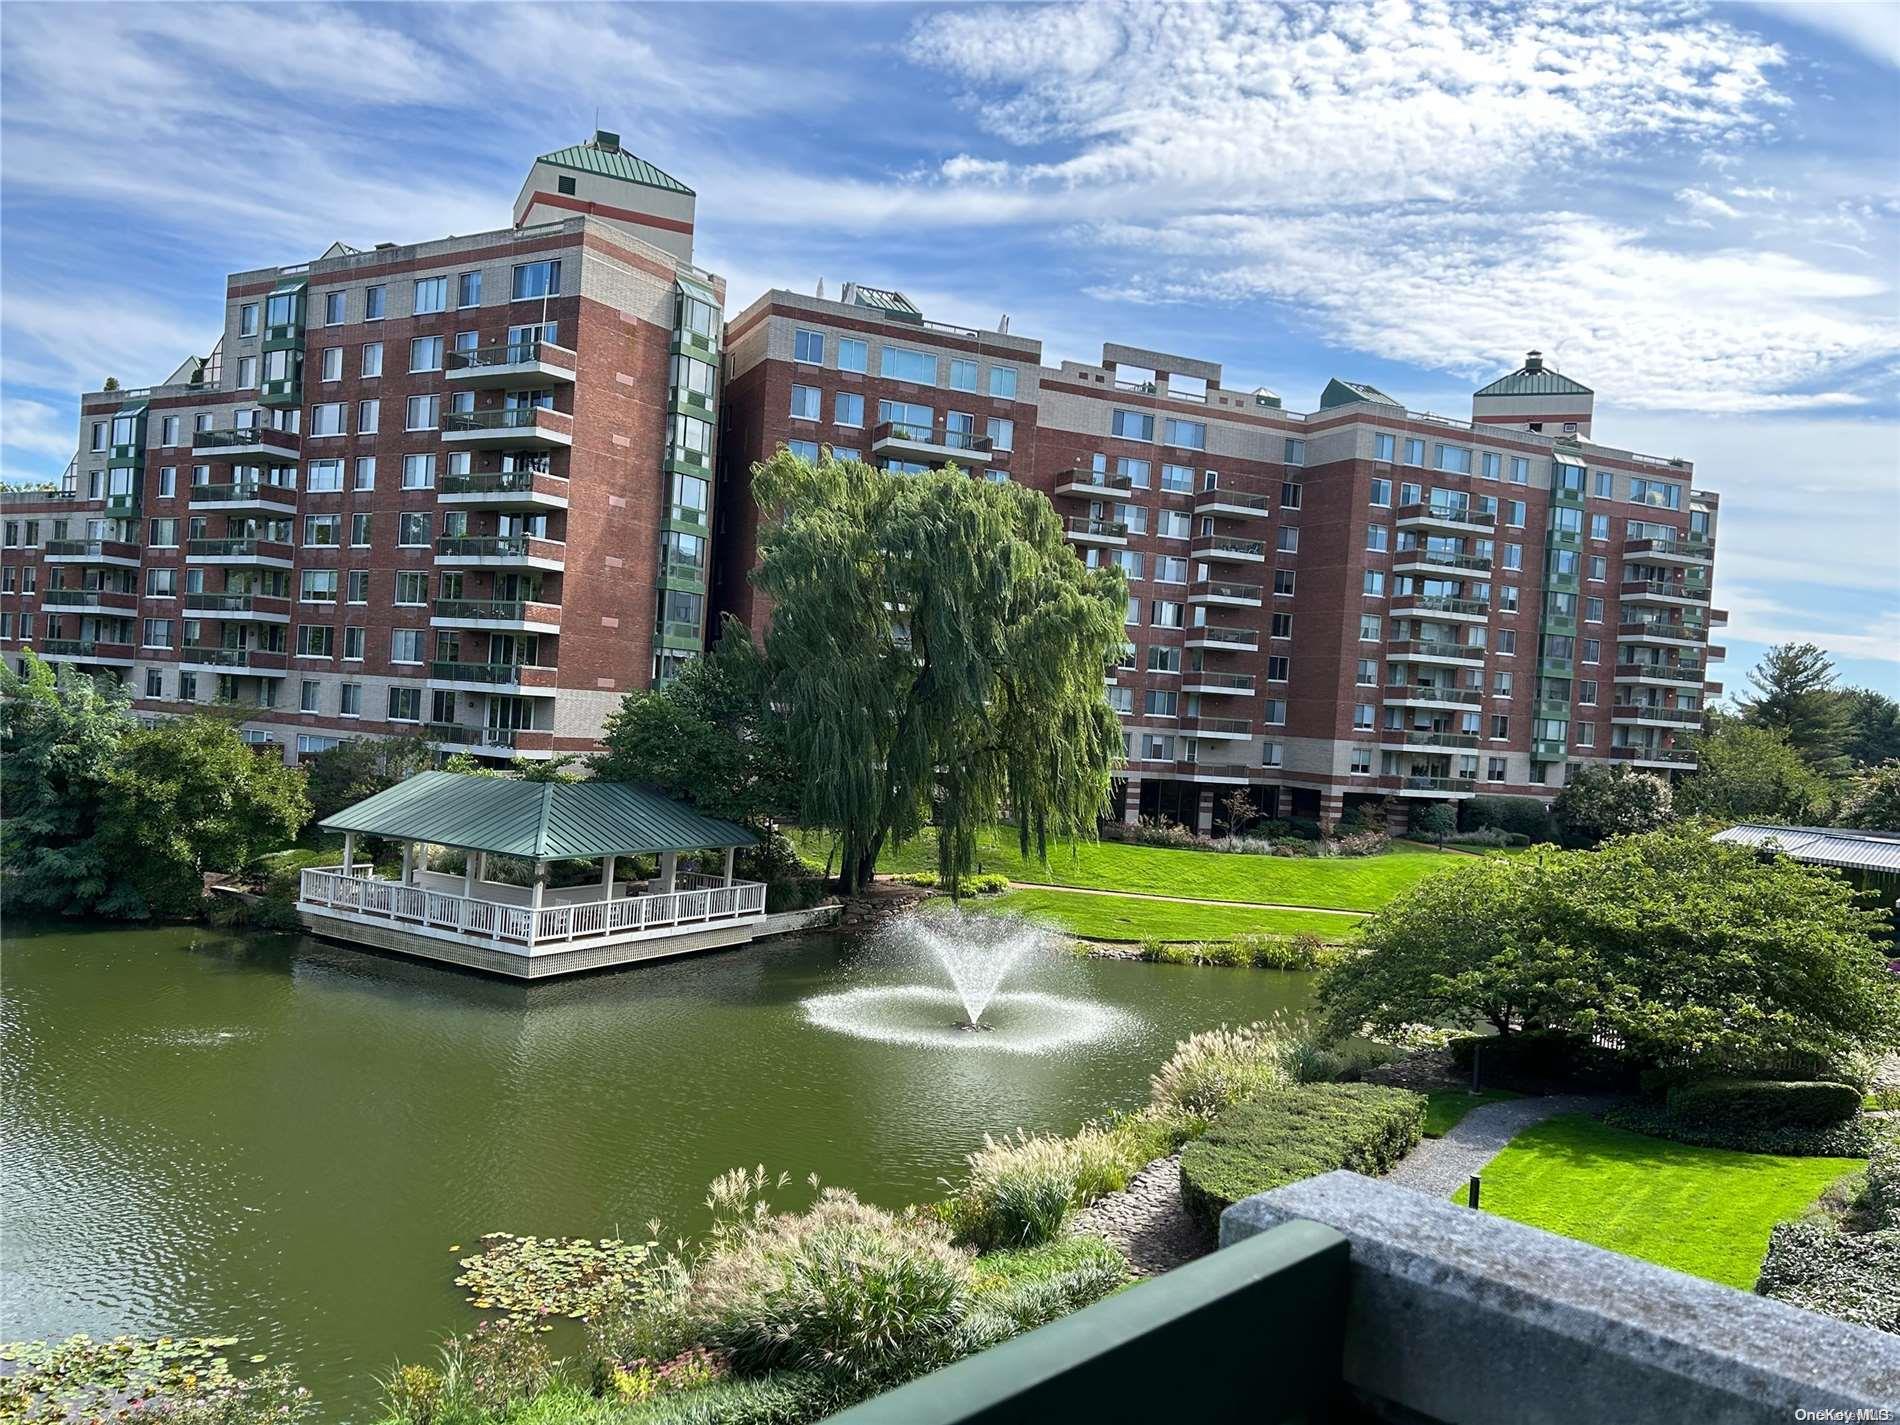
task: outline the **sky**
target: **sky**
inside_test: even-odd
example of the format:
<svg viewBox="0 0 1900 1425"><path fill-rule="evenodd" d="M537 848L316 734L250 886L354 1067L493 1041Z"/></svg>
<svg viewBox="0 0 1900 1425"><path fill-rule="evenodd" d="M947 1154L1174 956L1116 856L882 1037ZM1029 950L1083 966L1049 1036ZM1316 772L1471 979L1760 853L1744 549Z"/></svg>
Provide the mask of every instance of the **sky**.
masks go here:
<svg viewBox="0 0 1900 1425"><path fill-rule="evenodd" d="M1846 683L1900 690L1900 4L1518 4L878 5L40 5L14 0L0 21L0 478L55 479L74 451L80 390L157 381L216 337L225 273L314 257L331 242L407 242L502 227L531 158L603 128L699 193L696 260L727 277L734 311L770 286L836 291L845 279L901 288L933 318L1041 337L1047 361L1097 359L1104 340L1218 360L1229 387L1267 386L1309 411L1329 376L1371 381L1412 408L1468 419L1470 392L1535 349L1596 391L1599 442L1696 462L1696 481L1723 494L1715 604L1731 611L1723 678L1732 696L1768 643L1809 639L1830 650Z"/></svg>

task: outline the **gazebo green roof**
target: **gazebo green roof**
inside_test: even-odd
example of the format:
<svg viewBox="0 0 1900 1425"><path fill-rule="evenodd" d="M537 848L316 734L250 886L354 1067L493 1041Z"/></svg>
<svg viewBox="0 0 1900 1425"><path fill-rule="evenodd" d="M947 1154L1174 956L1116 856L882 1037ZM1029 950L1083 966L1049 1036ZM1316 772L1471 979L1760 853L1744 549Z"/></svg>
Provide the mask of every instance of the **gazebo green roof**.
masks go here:
<svg viewBox="0 0 1900 1425"><path fill-rule="evenodd" d="M757 838L736 823L704 815L679 801L633 784L591 781L545 783L432 770L411 777L321 821L325 830L354 832L539 861L578 859L751 846Z"/></svg>

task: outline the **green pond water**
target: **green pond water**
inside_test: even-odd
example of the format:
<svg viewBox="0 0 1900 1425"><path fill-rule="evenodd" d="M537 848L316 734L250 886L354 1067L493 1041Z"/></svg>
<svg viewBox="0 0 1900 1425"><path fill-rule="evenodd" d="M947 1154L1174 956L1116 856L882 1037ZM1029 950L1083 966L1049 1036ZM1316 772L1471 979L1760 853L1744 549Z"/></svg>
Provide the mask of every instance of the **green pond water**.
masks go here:
<svg viewBox="0 0 1900 1425"><path fill-rule="evenodd" d="M739 1164L810 1174L889 1206L934 1197L986 1131L1071 1130L1087 1117L1144 1100L1147 1076L1184 1033L1305 1005L1310 976L1050 958L1013 978L991 1012L992 1034L956 1033L949 996L914 988L934 981L885 947L828 935L769 941L734 952L526 987L294 937L243 937L192 928L13 927L0 943L0 1130L5 1139L0 1226L0 1340L117 1334L231 1335L295 1369L332 1421L369 1416L380 1375L399 1357L430 1360L441 1336L475 1321L453 1281L456 1244L467 1254L483 1232L639 1237L654 1217L672 1234L698 1228L707 1180Z"/></svg>

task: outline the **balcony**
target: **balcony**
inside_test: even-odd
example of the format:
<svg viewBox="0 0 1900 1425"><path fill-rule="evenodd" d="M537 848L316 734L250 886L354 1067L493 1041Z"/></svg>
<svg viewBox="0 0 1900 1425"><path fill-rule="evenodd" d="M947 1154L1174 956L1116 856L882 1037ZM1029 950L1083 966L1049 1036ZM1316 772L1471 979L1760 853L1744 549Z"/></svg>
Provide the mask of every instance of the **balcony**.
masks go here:
<svg viewBox="0 0 1900 1425"><path fill-rule="evenodd" d="M44 546L44 559L51 564L95 565L99 566L138 569L140 562L139 546L129 542L113 540L69 540L48 540Z"/></svg>
<svg viewBox="0 0 1900 1425"><path fill-rule="evenodd" d="M189 562L216 565L265 567L289 570L293 565L293 548L287 543L246 537L192 539L187 542L186 557Z"/></svg>
<svg viewBox="0 0 1900 1425"><path fill-rule="evenodd" d="M1663 619L1622 620L1617 626L1617 637L1620 641L1653 644L1664 646L1694 648L1701 647L1707 636L1707 629L1698 622L1680 622Z"/></svg>
<svg viewBox="0 0 1900 1425"><path fill-rule="evenodd" d="M556 668L518 663L481 663L437 660L429 665L429 679L432 687L474 692L500 692L513 694L551 697L555 695Z"/></svg>
<svg viewBox="0 0 1900 1425"><path fill-rule="evenodd" d="M446 353L444 377L455 388L532 388L555 384L572 385L576 380L577 358L573 350L546 341L534 340Z"/></svg>
<svg viewBox="0 0 1900 1425"><path fill-rule="evenodd" d="M1123 522L1080 517L1068 517L1063 520L1064 538L1074 543L1098 546L1127 546L1128 526Z"/></svg>
<svg viewBox="0 0 1900 1425"><path fill-rule="evenodd" d="M1532 742L1531 753L1533 761L1562 761L1566 759L1568 751L1566 738L1534 738Z"/></svg>
<svg viewBox="0 0 1900 1425"><path fill-rule="evenodd" d="M1257 687L1254 674L1212 672L1205 670L1188 670L1182 674L1182 691L1189 693L1220 696L1253 695Z"/></svg>
<svg viewBox="0 0 1900 1425"><path fill-rule="evenodd" d="M1708 622L1711 627L1726 627L1729 622L1729 612L1724 609L1717 609L1711 608L1708 612Z"/></svg>
<svg viewBox="0 0 1900 1425"><path fill-rule="evenodd" d="M1381 742L1387 745L1398 745L1427 748L1471 750L1478 747L1480 740L1476 734L1467 734L1415 729L1387 729L1380 732Z"/></svg>
<svg viewBox="0 0 1900 1425"><path fill-rule="evenodd" d="M1265 562L1266 551L1264 542L1223 536L1204 536L1194 540L1190 547L1190 557L1199 561L1261 564Z"/></svg>
<svg viewBox="0 0 1900 1425"><path fill-rule="evenodd" d="M1401 506L1394 512L1398 529L1438 531L1456 534L1491 535L1496 529L1496 516L1457 506L1443 506L1421 503Z"/></svg>
<svg viewBox="0 0 1900 1425"><path fill-rule="evenodd" d="M441 437L444 443L459 448L559 449L571 447L573 422L570 414L542 407L520 407L472 412L444 412L441 417Z"/></svg>
<svg viewBox="0 0 1900 1425"><path fill-rule="evenodd" d="M456 599L440 598L434 602L430 626L438 628L467 628L552 634L560 632L561 608L556 604L523 600L489 599Z"/></svg>
<svg viewBox="0 0 1900 1425"><path fill-rule="evenodd" d="M1674 770L1696 767L1696 758L1694 752L1684 749L1628 745L1615 745L1606 749L1609 759L1628 762L1636 766L1648 766Z"/></svg>
<svg viewBox="0 0 1900 1425"><path fill-rule="evenodd" d="M469 724L426 724L422 735L440 750L452 752L463 751L513 756L526 760L545 760L553 755L553 733L551 729L511 728Z"/></svg>
<svg viewBox="0 0 1900 1425"><path fill-rule="evenodd" d="M564 510L568 508L569 479L544 472L518 470L440 476L436 495L441 504L460 506L480 506L502 510Z"/></svg>
<svg viewBox="0 0 1900 1425"><path fill-rule="evenodd" d="M192 454L196 459L224 461L257 459L292 464L301 458L301 438L299 434L263 426L246 428L226 428L198 431L193 434Z"/></svg>
<svg viewBox="0 0 1900 1425"><path fill-rule="evenodd" d="M1690 566L1706 566L1712 564L1713 546L1710 542L1658 539L1631 539L1623 543L1623 555L1626 560L1637 560L1647 563L1666 563Z"/></svg>
<svg viewBox="0 0 1900 1425"><path fill-rule="evenodd" d="M188 508L193 511L240 513L255 513L267 516L285 517L294 516L297 509L297 493L295 488L259 482L192 485L188 491Z"/></svg>
<svg viewBox="0 0 1900 1425"><path fill-rule="evenodd" d="M1404 797L1468 797L1476 794L1478 787L1477 778L1407 774L1402 776L1386 776L1375 779L1376 785Z"/></svg>
<svg viewBox="0 0 1900 1425"><path fill-rule="evenodd" d="M1706 669L1700 665L1692 664L1673 665L1644 662L1616 663L1613 674L1614 681L1620 683L1700 686L1706 677Z"/></svg>
<svg viewBox="0 0 1900 1425"><path fill-rule="evenodd" d="M1387 684L1384 690L1384 701L1389 706L1407 706L1431 708L1451 708L1482 707L1485 693L1478 689L1419 684L1399 684Z"/></svg>
<svg viewBox="0 0 1900 1425"><path fill-rule="evenodd" d="M287 673L287 656L286 652L240 647L186 645L180 649L179 664L182 670L282 678Z"/></svg>
<svg viewBox="0 0 1900 1425"><path fill-rule="evenodd" d="M1263 602L1263 586L1253 584L1221 581L1200 581L1188 585L1188 603L1204 606L1242 607L1261 607Z"/></svg>
<svg viewBox="0 0 1900 1425"><path fill-rule="evenodd" d="M1248 740L1252 735L1252 723L1246 718L1195 717L1185 720L1181 726L1182 733L1204 740Z"/></svg>
<svg viewBox="0 0 1900 1425"><path fill-rule="evenodd" d="M1186 628L1185 648L1229 652L1250 652L1258 650L1260 636L1257 630L1231 626L1202 625Z"/></svg>
<svg viewBox="0 0 1900 1425"><path fill-rule="evenodd" d="M36 651L42 659L51 662L68 662L96 664L105 666L132 667L134 662L132 643L81 638L77 639L49 638L38 641Z"/></svg>
<svg viewBox="0 0 1900 1425"><path fill-rule="evenodd" d="M1076 469L1070 469L1059 474L1054 490L1054 494L1096 499L1126 499L1132 487L1131 477L1113 472Z"/></svg>
<svg viewBox="0 0 1900 1425"><path fill-rule="evenodd" d="M964 431L936 431L931 427L893 422L885 422L874 427L872 434L872 453L937 464L952 462L988 464L991 458L992 444L989 438Z"/></svg>
<svg viewBox="0 0 1900 1425"><path fill-rule="evenodd" d="M1474 573L1489 573L1494 565L1491 558L1479 555L1417 548L1400 551L1395 555L1393 567L1395 574L1441 575L1459 577Z"/></svg>
<svg viewBox="0 0 1900 1425"><path fill-rule="evenodd" d="M445 536L436 541L435 564L442 567L532 568L557 572L565 566L565 546L563 542L526 535L496 535L492 536Z"/></svg>
<svg viewBox="0 0 1900 1425"><path fill-rule="evenodd" d="M1197 757L1182 757L1176 764L1179 775L1189 780L1230 785L1243 785L1251 781L1255 769L1248 763L1216 762L1202 760Z"/></svg>
<svg viewBox="0 0 1900 1425"><path fill-rule="evenodd" d="M138 608L138 596L135 592L100 589L49 588L40 593L40 602L45 609L67 612L90 612L129 615L136 613Z"/></svg>
<svg viewBox="0 0 1900 1425"><path fill-rule="evenodd" d="M1481 623L1488 622L1490 606L1488 601L1440 595L1393 595L1391 611L1392 617L1422 617Z"/></svg>
<svg viewBox="0 0 1900 1425"><path fill-rule="evenodd" d="M1625 603L1637 603L1695 607L1708 605L1712 592L1706 587L1691 586L1681 580L1624 580L1619 591L1619 596Z"/></svg>
<svg viewBox="0 0 1900 1425"><path fill-rule="evenodd" d="M1467 667L1483 667L1486 650L1455 642L1395 639L1388 644L1387 655L1388 660Z"/></svg>
<svg viewBox="0 0 1900 1425"><path fill-rule="evenodd" d="M1704 718L1703 710L1658 706L1636 703L1613 703L1610 708L1611 722L1647 726L1700 728Z"/></svg>
<svg viewBox="0 0 1900 1425"><path fill-rule="evenodd" d="M248 622L288 624L290 615L290 600L286 597L236 592L214 593L203 592L189 593L184 594L184 607L187 613L201 618L231 622Z"/></svg>
<svg viewBox="0 0 1900 1425"><path fill-rule="evenodd" d="M1271 501L1267 496L1218 487L1210 490L1206 489L1195 492L1193 508L1195 514L1239 518L1268 518L1272 511Z"/></svg>

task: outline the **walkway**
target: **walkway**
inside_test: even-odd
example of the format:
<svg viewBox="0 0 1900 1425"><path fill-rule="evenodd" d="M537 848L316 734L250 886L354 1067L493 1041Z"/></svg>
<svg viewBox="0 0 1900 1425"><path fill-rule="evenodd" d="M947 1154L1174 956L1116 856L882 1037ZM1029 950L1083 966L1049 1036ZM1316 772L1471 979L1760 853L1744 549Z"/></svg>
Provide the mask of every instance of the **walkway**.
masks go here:
<svg viewBox="0 0 1900 1425"><path fill-rule="evenodd" d="M1382 1180L1445 1200L1483 1169L1520 1132L1547 1119L1564 1114L1597 1113L1617 1102L1617 1098L1599 1095L1561 1094L1490 1102L1474 1108L1442 1138L1426 1139Z"/></svg>
<svg viewBox="0 0 1900 1425"><path fill-rule="evenodd" d="M1179 1154L1152 1161L1131 1179L1123 1191L1108 1195L1073 1216L1068 1229L1071 1233L1100 1235L1110 1241L1128 1260L1135 1277L1152 1277L1208 1253L1214 1245L1200 1224L1188 1215L1180 1199Z"/></svg>

